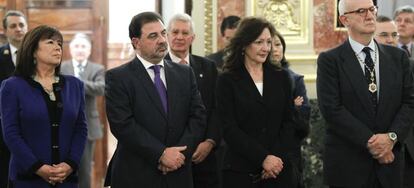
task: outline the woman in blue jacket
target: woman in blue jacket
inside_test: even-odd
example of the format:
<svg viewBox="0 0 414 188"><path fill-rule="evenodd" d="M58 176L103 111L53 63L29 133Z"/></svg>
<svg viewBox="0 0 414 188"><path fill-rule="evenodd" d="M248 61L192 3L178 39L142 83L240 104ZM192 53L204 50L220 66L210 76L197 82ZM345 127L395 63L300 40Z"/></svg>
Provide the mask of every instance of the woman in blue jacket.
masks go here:
<svg viewBox="0 0 414 188"><path fill-rule="evenodd" d="M84 87L81 81L71 76L59 75L62 56L62 45L63 39L61 33L54 28L47 26L40 26L26 33L21 46L18 50L16 71L13 76L3 82L0 89L0 109L4 139L11 153L9 176L9 187L16 188L33 188L56 187L68 188L77 187L76 171L84 148L87 132L84 110Z"/></svg>

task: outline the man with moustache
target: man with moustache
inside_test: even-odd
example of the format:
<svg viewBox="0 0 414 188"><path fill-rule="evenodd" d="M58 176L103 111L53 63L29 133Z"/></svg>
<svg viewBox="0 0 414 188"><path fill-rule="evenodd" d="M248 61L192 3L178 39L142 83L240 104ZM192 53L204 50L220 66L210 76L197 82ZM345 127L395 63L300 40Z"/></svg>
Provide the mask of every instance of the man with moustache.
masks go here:
<svg viewBox="0 0 414 188"><path fill-rule="evenodd" d="M214 188L218 187L218 175L217 160L212 149L220 142L220 134L218 125L214 110L215 106L215 98L214 93L217 76L217 70L214 62L202 57L190 54L190 47L195 38L194 29L194 25L189 15L185 14L176 14L170 19L167 29L167 36L170 49L169 54L166 55L165 59L192 67L196 77L197 85L202 97L207 113L207 126L206 131L203 135L202 141L198 144L197 148L192 157L193 163L193 172L194 188Z"/></svg>
<svg viewBox="0 0 414 188"><path fill-rule="evenodd" d="M111 131L118 141L117 146L108 171L111 187L118 188L150 187L155 188L193 188L191 161L194 152L204 132L206 119L204 107L196 83L196 79L190 67L163 59L168 52L166 36L167 32L160 16L152 12L143 12L133 17L129 27L129 36L137 56L131 61L119 67L109 70L106 74L106 88L105 93L107 114L110 125Z"/></svg>
<svg viewBox="0 0 414 188"><path fill-rule="evenodd" d="M27 31L27 22L25 16L19 11L11 10L6 13L2 21L3 25L4 32L7 38L8 43L0 47L0 83L7 78L14 72L16 64L17 51L20 46L22 40ZM8 181L8 171L9 167L10 153L8 149L3 140L3 134L0 126L0 187L7 187Z"/></svg>
<svg viewBox="0 0 414 188"><path fill-rule="evenodd" d="M349 38L341 45L319 55L317 62L318 66L317 73L317 91L320 110L327 123L325 142L325 151L323 155L325 183L334 188L402 188L403 164L404 153L403 146L414 121L414 101L413 80L409 66L409 61L406 53L392 46L377 44L373 39L376 27L375 21L377 9L371 0L340 0L338 8L341 22L348 30Z"/></svg>

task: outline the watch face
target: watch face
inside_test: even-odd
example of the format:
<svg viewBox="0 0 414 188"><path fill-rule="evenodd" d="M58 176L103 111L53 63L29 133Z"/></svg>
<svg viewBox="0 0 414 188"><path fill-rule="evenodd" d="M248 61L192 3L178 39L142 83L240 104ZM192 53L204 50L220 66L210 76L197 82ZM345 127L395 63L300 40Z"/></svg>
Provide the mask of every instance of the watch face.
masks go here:
<svg viewBox="0 0 414 188"><path fill-rule="evenodd" d="M389 132L389 136L391 140L396 140L397 138L397 137L396 133L392 133L394 132L390 133Z"/></svg>

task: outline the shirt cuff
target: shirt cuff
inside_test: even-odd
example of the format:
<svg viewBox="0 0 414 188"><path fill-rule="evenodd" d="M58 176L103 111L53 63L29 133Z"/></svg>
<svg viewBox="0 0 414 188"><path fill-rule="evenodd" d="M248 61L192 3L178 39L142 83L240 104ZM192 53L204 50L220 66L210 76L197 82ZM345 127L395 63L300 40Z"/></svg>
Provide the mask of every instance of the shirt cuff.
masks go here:
<svg viewBox="0 0 414 188"><path fill-rule="evenodd" d="M211 143L214 148L216 146L216 142L212 139L206 139L205 142L207 142Z"/></svg>

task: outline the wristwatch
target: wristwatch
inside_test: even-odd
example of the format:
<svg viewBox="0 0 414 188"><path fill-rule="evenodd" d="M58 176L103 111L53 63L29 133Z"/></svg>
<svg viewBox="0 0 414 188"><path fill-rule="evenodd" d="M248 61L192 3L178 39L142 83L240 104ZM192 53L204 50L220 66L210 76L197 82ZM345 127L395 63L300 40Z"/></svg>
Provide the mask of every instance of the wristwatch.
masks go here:
<svg viewBox="0 0 414 188"><path fill-rule="evenodd" d="M394 132L389 132L388 135L389 139L393 141L394 143L397 142L397 138L398 138L396 133Z"/></svg>

